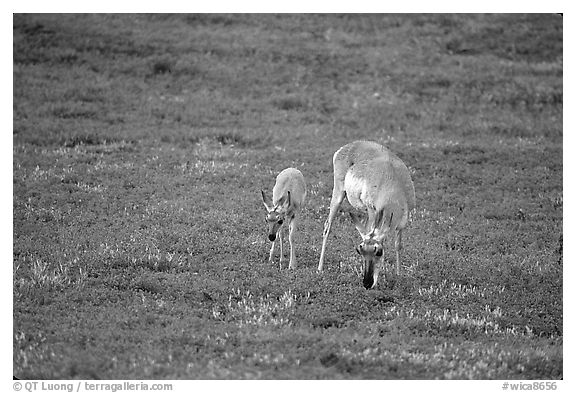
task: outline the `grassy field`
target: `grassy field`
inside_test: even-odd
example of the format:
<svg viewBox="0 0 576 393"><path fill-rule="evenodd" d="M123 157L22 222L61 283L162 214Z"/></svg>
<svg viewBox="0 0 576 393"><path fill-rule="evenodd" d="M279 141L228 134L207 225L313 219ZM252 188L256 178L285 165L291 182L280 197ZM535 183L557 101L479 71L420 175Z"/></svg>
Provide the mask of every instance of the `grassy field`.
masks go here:
<svg viewBox="0 0 576 393"><path fill-rule="evenodd" d="M563 379L563 261L562 256L563 20L555 15L15 15L13 43L13 374L19 378L38 379L278 379ZM411 169L418 205L405 234L402 275L392 274L393 247L386 248L387 274L375 290L364 290L360 275L361 262L353 247L361 240L347 215L340 214L334 222L324 274L316 271L332 186L332 155L339 147L355 139L373 140L389 146ZM259 189L271 190L277 173L290 165L303 171L309 191L296 242L299 270L267 261L269 245Z"/></svg>

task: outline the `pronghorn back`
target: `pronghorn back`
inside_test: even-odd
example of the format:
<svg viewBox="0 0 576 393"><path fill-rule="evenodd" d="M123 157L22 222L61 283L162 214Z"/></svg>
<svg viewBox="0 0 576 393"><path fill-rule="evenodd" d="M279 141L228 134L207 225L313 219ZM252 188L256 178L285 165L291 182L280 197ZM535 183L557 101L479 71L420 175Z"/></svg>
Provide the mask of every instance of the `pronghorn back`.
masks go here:
<svg viewBox="0 0 576 393"><path fill-rule="evenodd" d="M306 192L306 187L304 178L301 172L295 168L286 168L278 174L272 193L272 202L276 205L281 198L290 190L290 202L292 207L297 210L301 207L305 200Z"/></svg>
<svg viewBox="0 0 576 393"><path fill-rule="evenodd" d="M335 182L342 182L347 193L348 200L352 206L360 209L366 207L374 209L386 207L392 208L401 202L406 206L397 206L410 212L415 206L415 193L413 184L407 167L397 156L383 146L373 142L363 141L357 141L344 146L335 153L333 158Z"/></svg>

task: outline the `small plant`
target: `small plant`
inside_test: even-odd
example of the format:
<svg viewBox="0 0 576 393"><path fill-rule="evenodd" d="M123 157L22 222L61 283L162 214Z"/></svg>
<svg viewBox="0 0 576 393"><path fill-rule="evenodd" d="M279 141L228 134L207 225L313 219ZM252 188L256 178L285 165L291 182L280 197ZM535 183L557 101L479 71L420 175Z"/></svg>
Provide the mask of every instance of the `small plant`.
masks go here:
<svg viewBox="0 0 576 393"><path fill-rule="evenodd" d="M256 299L250 291L241 292L239 288L233 295L230 295L226 306L223 311L219 307L215 306L212 311L214 318L230 322L234 322L240 325L270 326L289 326L292 324L291 319L296 301L295 297L290 290L286 291L278 298L273 298L269 295L257 298Z"/></svg>

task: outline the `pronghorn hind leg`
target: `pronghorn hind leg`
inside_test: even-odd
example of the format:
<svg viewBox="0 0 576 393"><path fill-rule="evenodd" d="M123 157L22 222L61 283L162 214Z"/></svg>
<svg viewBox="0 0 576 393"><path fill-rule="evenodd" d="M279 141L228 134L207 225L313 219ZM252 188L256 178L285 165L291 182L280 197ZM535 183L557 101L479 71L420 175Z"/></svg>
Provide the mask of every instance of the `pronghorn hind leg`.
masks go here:
<svg viewBox="0 0 576 393"><path fill-rule="evenodd" d="M323 233L323 239L320 258L318 269L319 273L323 270L323 266L328 236L331 228L332 223L345 196L345 191L341 190L343 187L338 187L335 185L332 195L329 214L327 220L325 221Z"/></svg>
<svg viewBox="0 0 576 393"><path fill-rule="evenodd" d="M288 239L289 237L290 251L290 255L289 268L292 269L296 269L297 265L295 251L294 247L293 240L294 233L296 229L296 219L294 218L290 221L289 226L289 234Z"/></svg>
<svg viewBox="0 0 576 393"><path fill-rule="evenodd" d="M400 276L400 252L402 249L402 230L396 230L395 233L395 241L396 261L396 274Z"/></svg>
<svg viewBox="0 0 576 393"><path fill-rule="evenodd" d="M280 248L280 268L282 268L282 265L284 261L283 244L283 226L281 226L278 231L278 237Z"/></svg>

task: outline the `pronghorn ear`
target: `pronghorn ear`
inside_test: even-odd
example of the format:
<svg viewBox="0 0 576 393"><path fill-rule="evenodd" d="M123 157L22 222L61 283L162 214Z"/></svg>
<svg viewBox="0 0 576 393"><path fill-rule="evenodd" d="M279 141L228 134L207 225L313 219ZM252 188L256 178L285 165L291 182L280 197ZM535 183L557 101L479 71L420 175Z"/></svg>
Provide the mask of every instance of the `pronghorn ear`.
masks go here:
<svg viewBox="0 0 576 393"><path fill-rule="evenodd" d="M286 198L284 202L284 208L286 209L290 206L291 200L291 192L289 191L287 191Z"/></svg>
<svg viewBox="0 0 576 393"><path fill-rule="evenodd" d="M267 210L268 211L274 210L273 209L272 201L266 195L264 190L261 190L262 199L263 203Z"/></svg>
<svg viewBox="0 0 576 393"><path fill-rule="evenodd" d="M350 211L350 215L353 222L355 226L359 233L363 236L367 233L366 226L366 218L352 211Z"/></svg>

